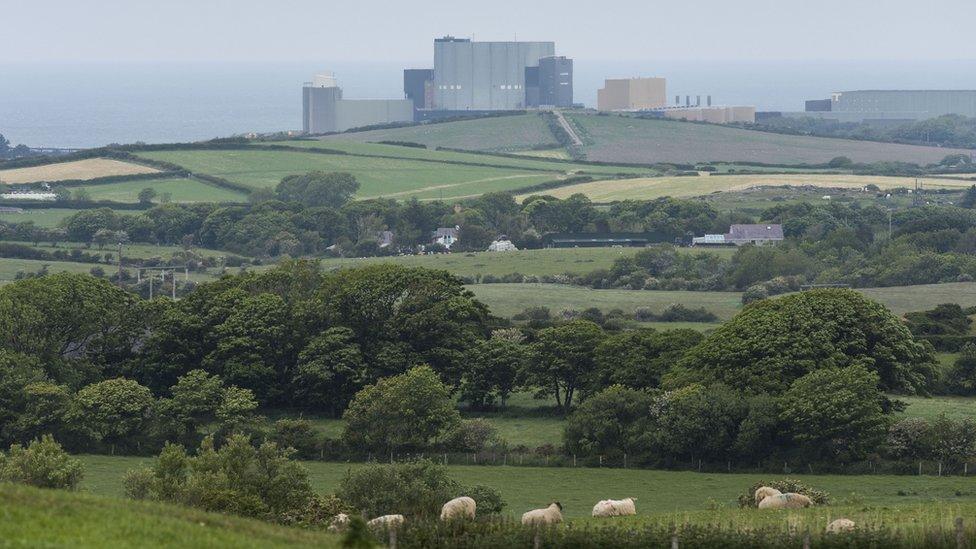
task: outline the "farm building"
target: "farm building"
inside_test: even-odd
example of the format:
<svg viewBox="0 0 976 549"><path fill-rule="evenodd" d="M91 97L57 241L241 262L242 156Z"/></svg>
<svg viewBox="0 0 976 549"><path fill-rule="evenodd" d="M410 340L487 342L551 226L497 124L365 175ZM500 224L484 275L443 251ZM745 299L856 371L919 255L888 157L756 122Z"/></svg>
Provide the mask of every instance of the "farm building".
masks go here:
<svg viewBox="0 0 976 549"><path fill-rule="evenodd" d="M452 228L439 228L434 231L432 235L432 243L436 244L440 244L449 249L459 238L459 227Z"/></svg>
<svg viewBox="0 0 976 549"><path fill-rule="evenodd" d="M545 236L544 240L546 247L555 248L598 247L643 247L651 244L672 242L666 235L654 233L553 233Z"/></svg>
<svg viewBox="0 0 976 549"><path fill-rule="evenodd" d="M776 224L736 224L730 226L729 232L725 234L708 234L693 239L693 245L731 245L740 246L748 244L762 245L777 242L784 240L782 225Z"/></svg>
<svg viewBox="0 0 976 549"><path fill-rule="evenodd" d="M487 251L492 252L517 251L518 249L509 239L506 235L501 235L489 245Z"/></svg>

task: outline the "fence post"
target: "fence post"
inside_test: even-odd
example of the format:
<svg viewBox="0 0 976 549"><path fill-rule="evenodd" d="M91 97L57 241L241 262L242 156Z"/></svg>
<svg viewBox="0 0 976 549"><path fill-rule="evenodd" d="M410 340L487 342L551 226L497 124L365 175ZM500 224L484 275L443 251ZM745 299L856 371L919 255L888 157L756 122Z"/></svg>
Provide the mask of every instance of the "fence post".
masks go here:
<svg viewBox="0 0 976 549"><path fill-rule="evenodd" d="M920 459L919 464L918 471L918 475L921 476L922 474L922 462Z"/></svg>
<svg viewBox="0 0 976 549"><path fill-rule="evenodd" d="M968 474L968 462L964 462L964 476L967 476Z"/></svg>
<svg viewBox="0 0 976 549"><path fill-rule="evenodd" d="M540 529L537 525L535 532L533 540L533 545L534 549L541 549L541 538Z"/></svg>
<svg viewBox="0 0 976 549"><path fill-rule="evenodd" d="M573 456L573 466L576 467L577 465L577 456L575 453Z"/></svg>
<svg viewBox="0 0 976 549"><path fill-rule="evenodd" d="M603 457L601 454L599 457L599 466L602 467L603 461Z"/></svg>
<svg viewBox="0 0 976 549"><path fill-rule="evenodd" d="M444 465L446 466L448 462L447 452L446 454L445 452L443 456L444 460Z"/></svg>
<svg viewBox="0 0 976 549"><path fill-rule="evenodd" d="M810 549L811 545L811 536L808 528L804 535L803 542L803 549Z"/></svg>
<svg viewBox="0 0 976 549"><path fill-rule="evenodd" d="M677 530L674 522L670 522L671 540L671 549L678 549L679 545Z"/></svg>
<svg viewBox="0 0 976 549"><path fill-rule="evenodd" d="M941 477L942 469L942 463L940 460L938 463L938 476Z"/></svg>
<svg viewBox="0 0 976 549"><path fill-rule="evenodd" d="M965 537L963 521L963 517L957 517L955 520L955 525L956 543L957 549L963 549L965 546Z"/></svg>
<svg viewBox="0 0 976 549"><path fill-rule="evenodd" d="M628 454L624 453L623 458L623 465L626 470L627 467L627 455Z"/></svg>
<svg viewBox="0 0 976 549"><path fill-rule="evenodd" d="M392 527L389 531L389 549L397 549L397 527Z"/></svg>

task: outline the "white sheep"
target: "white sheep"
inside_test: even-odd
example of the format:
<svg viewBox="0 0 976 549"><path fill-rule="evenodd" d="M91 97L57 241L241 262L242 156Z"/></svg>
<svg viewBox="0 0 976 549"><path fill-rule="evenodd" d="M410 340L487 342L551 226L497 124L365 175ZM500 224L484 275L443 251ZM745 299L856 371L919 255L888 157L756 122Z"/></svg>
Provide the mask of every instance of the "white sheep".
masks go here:
<svg viewBox="0 0 976 549"><path fill-rule="evenodd" d="M396 529L403 525L405 521L405 517L401 514L392 514L390 515L384 515L368 521L367 526L371 529L379 529L383 528L390 529Z"/></svg>
<svg viewBox="0 0 976 549"><path fill-rule="evenodd" d="M756 490L754 496L754 500L757 506L765 497L773 495L779 495L782 493L777 489L766 486L762 486Z"/></svg>
<svg viewBox="0 0 976 549"><path fill-rule="evenodd" d="M344 533L348 528L351 520L348 514L340 513L333 518L328 528L328 532L339 533Z"/></svg>
<svg viewBox="0 0 976 549"><path fill-rule="evenodd" d="M845 518L841 518L833 521L827 525L826 530L827 533L837 534L839 533L853 531L856 525L853 521Z"/></svg>
<svg viewBox="0 0 976 549"><path fill-rule="evenodd" d="M444 504L441 512L440 519L444 521L461 518L475 519L476 510L476 503L474 499L466 496L462 496L453 499Z"/></svg>
<svg viewBox="0 0 976 549"><path fill-rule="evenodd" d="M554 502L544 509L537 509L526 512L522 515L521 522L524 525L531 525L538 526L561 523L562 521L562 513L561 515L562 505L558 502Z"/></svg>
<svg viewBox="0 0 976 549"><path fill-rule="evenodd" d="M813 505L812 499L804 495L793 493L787 493L783 494L768 496L761 501L758 506L759 509L784 509L805 508Z"/></svg>
<svg viewBox="0 0 976 549"><path fill-rule="evenodd" d="M635 502L636 498L627 498L622 500L603 500L599 502L593 507L592 517L604 517L623 516L636 515Z"/></svg>

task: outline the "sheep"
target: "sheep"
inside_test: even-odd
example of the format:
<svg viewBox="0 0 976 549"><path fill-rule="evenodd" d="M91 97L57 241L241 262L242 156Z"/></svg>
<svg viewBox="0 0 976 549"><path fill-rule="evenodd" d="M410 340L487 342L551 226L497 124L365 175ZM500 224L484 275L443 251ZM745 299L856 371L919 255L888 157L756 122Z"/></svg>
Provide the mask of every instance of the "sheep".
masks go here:
<svg viewBox="0 0 976 549"><path fill-rule="evenodd" d="M755 491L754 498L755 503L758 507L758 505L765 497L775 495L779 495L782 493L780 491L774 488L766 486L762 486Z"/></svg>
<svg viewBox="0 0 976 549"><path fill-rule="evenodd" d="M344 513L340 513L333 518L328 528L328 531L334 533L342 533L347 530L351 521L350 516Z"/></svg>
<svg viewBox="0 0 976 549"><path fill-rule="evenodd" d="M592 514L593 517L604 517L623 516L636 515L635 502L636 498L627 498L622 500L603 500L599 502L593 507Z"/></svg>
<svg viewBox="0 0 976 549"><path fill-rule="evenodd" d="M444 504L441 511L440 520L445 521L460 518L474 519L476 512L476 502L472 497L462 496L451 500Z"/></svg>
<svg viewBox="0 0 976 549"><path fill-rule="evenodd" d="M405 521L405 517L401 514L392 514L390 515L384 515L368 521L367 526L371 529L380 529L384 528L389 529L396 529L403 525Z"/></svg>
<svg viewBox="0 0 976 549"><path fill-rule="evenodd" d="M524 525L531 525L538 526L561 523L562 521L562 513L561 515L562 505L558 502L554 502L544 509L537 509L527 512L522 515L521 522Z"/></svg>
<svg viewBox="0 0 976 549"><path fill-rule="evenodd" d="M856 525L852 520L841 518L833 521L827 525L826 530L827 533L837 534L839 533L853 531Z"/></svg>
<svg viewBox="0 0 976 549"><path fill-rule="evenodd" d="M787 493L785 494L773 495L765 497L758 505L759 509L788 509L809 507L813 505L812 499L804 495L793 493Z"/></svg>

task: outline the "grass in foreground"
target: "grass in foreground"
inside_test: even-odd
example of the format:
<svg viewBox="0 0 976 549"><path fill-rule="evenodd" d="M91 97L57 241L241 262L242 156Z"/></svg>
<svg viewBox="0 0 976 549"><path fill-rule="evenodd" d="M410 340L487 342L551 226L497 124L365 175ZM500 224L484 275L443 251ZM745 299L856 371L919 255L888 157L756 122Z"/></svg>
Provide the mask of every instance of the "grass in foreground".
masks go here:
<svg viewBox="0 0 976 549"><path fill-rule="evenodd" d="M322 532L283 527L255 520L245 519L172 505L142 502L53 490L43 490L0 482L0 547L62 547L85 548L122 547L191 547L195 548L226 547L338 547L338 538Z"/></svg>

